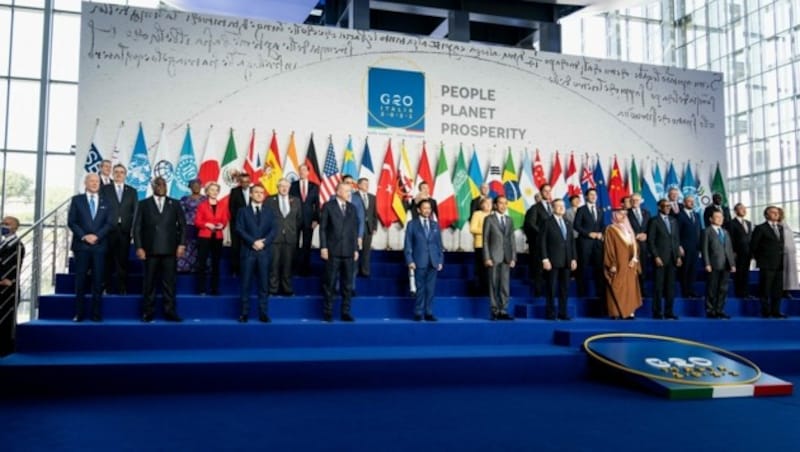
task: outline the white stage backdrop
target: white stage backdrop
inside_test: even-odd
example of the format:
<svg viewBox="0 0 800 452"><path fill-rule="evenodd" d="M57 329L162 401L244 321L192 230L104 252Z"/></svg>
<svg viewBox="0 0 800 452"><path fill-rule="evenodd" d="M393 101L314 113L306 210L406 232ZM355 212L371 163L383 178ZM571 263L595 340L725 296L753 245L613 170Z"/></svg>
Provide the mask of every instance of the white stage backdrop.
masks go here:
<svg viewBox="0 0 800 452"><path fill-rule="evenodd" d="M476 148L484 173L491 163L501 166L510 147L518 172L524 150L539 150L548 173L555 152L568 153L597 155L607 173L614 154L622 165L632 158L646 168L674 160L679 175L688 160L705 184L717 161L724 167L723 83L721 74L562 55L521 49L484 46L373 31L360 31L91 3L84 3L82 19L76 186L80 186L85 158L92 140L107 159L116 145L120 162L128 164L141 122L152 162L162 136L162 158L177 162L187 124L191 127L198 164L206 147L222 159L230 128L234 129L239 161L244 161L252 129L256 130L256 147L263 161L273 129L277 132L282 159L294 130L300 160L304 159L309 138L313 132L321 167L330 135L340 166L348 136L352 136L356 162L360 162L364 141L368 136L373 164L378 174L390 137L395 158L404 139L414 173L425 140L434 175L440 143L444 145L450 171L454 168L459 146L463 145L467 162ZM467 228L461 234L445 234L450 248L472 249ZM401 233L378 234L374 247L400 246Z"/></svg>

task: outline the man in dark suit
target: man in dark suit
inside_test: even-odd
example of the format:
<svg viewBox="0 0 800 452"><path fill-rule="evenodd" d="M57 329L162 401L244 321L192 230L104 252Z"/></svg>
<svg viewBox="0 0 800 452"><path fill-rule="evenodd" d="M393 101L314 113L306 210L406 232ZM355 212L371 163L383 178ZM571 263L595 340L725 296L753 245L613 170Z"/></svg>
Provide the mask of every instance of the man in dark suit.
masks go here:
<svg viewBox="0 0 800 452"><path fill-rule="evenodd" d="M678 319L673 310L676 268L680 267L682 263L680 252L679 229L677 221L671 216L672 204L666 199L660 199L659 204L659 214L650 219L647 230L647 243L649 254L653 257L654 272L653 319ZM664 309L662 312L662 299L664 303Z"/></svg>
<svg viewBox="0 0 800 452"><path fill-rule="evenodd" d="M112 227L108 235L106 257L105 287L107 292L111 293L116 285L116 292L122 295L126 294L127 274L131 236L131 231L136 208L138 201L137 190L125 183L127 171L123 164L116 164L113 169L113 182L100 188L100 193L113 209ZM115 274L117 284L114 284Z"/></svg>
<svg viewBox="0 0 800 452"><path fill-rule="evenodd" d="M512 219L507 214L507 208L508 202L506 196L500 195L494 199L495 211L484 219L483 232L483 256L485 265L489 272L489 286L491 315L489 320L514 320L508 313L508 307L510 295L510 270L516 266L516 251Z"/></svg>
<svg viewBox="0 0 800 452"><path fill-rule="evenodd" d="M290 182L282 177L277 184L278 193L267 199L266 204L271 211L275 220L276 235L272 241L271 250L270 280L269 289L270 294L281 294L289 296L294 294L292 286L292 263L295 252L297 235L302 223L302 208L300 200L289 195Z"/></svg>
<svg viewBox="0 0 800 452"><path fill-rule="evenodd" d="M239 235L235 233L237 229L236 221L238 212L241 208L247 206L250 200L251 179L249 173L242 171L238 176L239 185L231 190L229 196L228 203L230 214L230 223L229 227L231 244L231 258L230 262L232 275L236 276L239 275L240 254L241 244Z"/></svg>
<svg viewBox="0 0 800 452"><path fill-rule="evenodd" d="M722 211L712 211L709 225L703 233L701 252L708 278L706 290L706 317L711 318L729 319L730 318L724 311L727 293L729 274L736 271L734 254L730 237L722 227L724 219Z"/></svg>
<svg viewBox="0 0 800 452"><path fill-rule="evenodd" d="M85 193L73 196L68 213L68 226L72 233L72 242L71 247L75 260L75 285L76 297L74 322L81 322L84 317L84 308L86 284L86 278L91 268L91 284L92 302L91 321L102 321L102 292L104 264L107 241L107 237L112 227L114 212L112 207L99 192L100 186L100 178L98 174L91 173L86 175L84 181Z"/></svg>
<svg viewBox="0 0 800 452"><path fill-rule="evenodd" d="M687 298L698 298L698 294L694 290L693 286L696 279L697 265L699 252L701 228L700 219L694 209L694 196L686 196L683 201L683 207L676 217L679 226L680 248L682 255L683 264L678 273L682 291L682 297Z"/></svg>
<svg viewBox="0 0 800 452"><path fill-rule="evenodd" d="M429 200L422 200L418 206L419 214L417 218L408 223L405 233L404 246L404 255L406 264L410 270L414 272L416 292L416 300L414 310L414 321L438 321L433 313L433 303L437 273L443 268L443 248L441 234L438 223L431 218L432 210Z"/></svg>
<svg viewBox="0 0 800 452"><path fill-rule="evenodd" d="M567 313L567 300L568 284L570 272L577 268L575 248L572 227L563 217L565 210L564 200L557 199L552 202L553 216L546 220L539 237L542 254L542 262L545 273L546 287L546 319L551 320L571 320ZM558 294L558 313L556 314L554 299Z"/></svg>
<svg viewBox="0 0 800 452"><path fill-rule="evenodd" d="M336 187L336 196L332 198L323 206L320 221L320 255L325 264L325 280L323 286L324 295L323 314L323 321L332 322L333 299L335 292L336 282L338 277L342 295L342 301L341 320L349 322L355 321L350 312L354 273L354 263L359 257L358 217L352 204L347 201L351 195L351 185L341 181Z"/></svg>
<svg viewBox="0 0 800 452"><path fill-rule="evenodd" d="M628 217L629 223L633 231L638 247L639 255L637 256L640 263L641 269L639 276L640 287L644 296L644 286L645 276L649 267L649 260L647 248L647 227L651 216L648 210L642 207L642 196L638 193L634 193L631 197L631 207L628 211Z"/></svg>
<svg viewBox="0 0 800 452"><path fill-rule="evenodd" d="M177 314L175 296L177 261L185 252L184 238L185 224L185 214L179 201L166 196L167 190L166 181L158 176L152 183L153 195L139 202L134 220L133 231L134 244L137 257L144 262L145 271L143 289L142 312L142 321L148 323L154 321L155 297L155 281L160 278L162 287L164 318L169 321L179 322L183 320Z"/></svg>
<svg viewBox="0 0 800 452"><path fill-rule="evenodd" d="M369 193L369 179L361 177L358 181L358 190L353 194L360 198L365 211L364 228L361 251L358 263L359 275L365 277L369 277L371 272L370 265L371 247L373 235L376 233L378 224L375 195Z"/></svg>
<svg viewBox="0 0 800 452"><path fill-rule="evenodd" d="M723 214L723 226L727 229L731 219L730 211L722 205L723 200L722 195L718 193L714 193L712 196L712 204L706 207L704 211L703 217L705 226L708 227L710 224L710 217L713 212L718 211Z"/></svg>
<svg viewBox="0 0 800 452"><path fill-rule="evenodd" d="M551 198L551 186L548 184L543 184L539 189L541 200L530 207L526 212L523 224L523 228L528 246L529 260L529 274L534 296L539 296L542 292L543 284L543 280L541 252L538 239L538 235L542 228L544 223L552 214L552 208L550 204Z"/></svg>
<svg viewBox="0 0 800 452"><path fill-rule="evenodd" d="M786 318L780 309L783 286L784 238L784 230L780 222L780 212L777 206L768 206L764 211L765 222L755 227L753 231L750 246L754 258L759 269L759 289L761 300L761 317Z"/></svg>
<svg viewBox="0 0 800 452"><path fill-rule="evenodd" d="M0 228L0 356L4 356L13 352L15 347L14 340L14 330L16 322L16 308L19 296L18 275L18 269L21 267L25 252L25 247L16 235L19 225L19 221L16 217L6 216L2 221Z"/></svg>
<svg viewBox="0 0 800 452"><path fill-rule="evenodd" d="M577 247L577 257L579 281L578 287L580 296L589 296L589 281L593 279L595 287L595 297L604 297L605 291L605 278L603 272L603 246L604 216L602 210L596 205L597 193L595 189L588 189L584 195L587 204L578 208L575 216L574 229L578 232Z"/></svg>
<svg viewBox="0 0 800 452"><path fill-rule="evenodd" d="M754 228L752 222L746 219L747 213L746 207L742 203L738 203L734 206L735 218L728 223L728 230L730 233L735 259L736 272L733 276L734 280L734 291L736 296L740 298L750 298L749 284L750 266L752 258L750 243L752 234Z"/></svg>
<svg viewBox="0 0 800 452"><path fill-rule="evenodd" d="M268 306L270 275L269 269L271 262L271 245L278 231L276 216L282 215L278 209L277 215L274 210L267 207L264 203L266 192L262 186L256 185L249 189L250 198L248 206L237 211L237 227L236 232L244 246L241 249L240 259L241 279L240 293L241 311L239 322L247 323L249 314L249 297L252 275L256 274L259 308L259 320L268 324L271 320L268 315Z"/></svg>
<svg viewBox="0 0 800 452"><path fill-rule="evenodd" d="M302 208L302 227L298 230L297 241L297 250L296 263L298 270L298 274L307 275L310 273L311 260L311 246L313 230L317 225L319 221L319 186L308 180L309 170L307 164L302 164L299 168L299 180L292 182L289 193L290 195L300 199Z"/></svg>

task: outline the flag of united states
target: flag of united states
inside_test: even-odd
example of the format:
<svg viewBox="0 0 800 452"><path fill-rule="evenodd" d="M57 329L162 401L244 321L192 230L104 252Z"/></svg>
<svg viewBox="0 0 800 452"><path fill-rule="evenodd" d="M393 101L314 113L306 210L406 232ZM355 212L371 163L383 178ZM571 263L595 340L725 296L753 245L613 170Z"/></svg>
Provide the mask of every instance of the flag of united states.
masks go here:
<svg viewBox="0 0 800 452"><path fill-rule="evenodd" d="M337 184L341 181L342 177L338 170L332 141L330 141L326 152L326 156L323 169L323 175L320 187L320 201L322 205L330 199L330 197L335 195Z"/></svg>

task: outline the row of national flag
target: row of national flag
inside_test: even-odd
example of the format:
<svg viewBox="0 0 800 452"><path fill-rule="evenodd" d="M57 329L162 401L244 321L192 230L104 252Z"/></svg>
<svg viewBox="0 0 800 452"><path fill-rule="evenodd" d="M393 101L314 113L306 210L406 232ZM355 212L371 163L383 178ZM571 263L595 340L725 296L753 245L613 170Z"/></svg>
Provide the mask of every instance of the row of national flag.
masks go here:
<svg viewBox="0 0 800 452"><path fill-rule="evenodd" d="M388 140L381 168L376 172L369 143L365 138L359 165L356 161L352 137L348 137L341 166L338 165L332 138L328 137L324 159L320 168L312 133L303 161L298 158L294 132L290 136L286 152L281 156L276 131L272 131L268 148L261 154L256 147L256 130L252 129L243 162L239 157L233 129L229 129L227 141L222 156L209 147L207 137L199 166L194 150L191 129L187 126L177 162L170 161L165 129L162 125L159 141L153 151L152 166L141 123L128 166L127 183L137 189L140 200L147 196L151 180L158 176L166 178L171 197L179 198L190 193L189 183L197 178L203 186L210 182L219 182L223 198L236 183L236 174L247 173L253 182L263 185L269 194L277 194L277 181L282 178L297 180L301 164L307 165L310 180L320 185L320 202L325 202L335 194L335 188L344 175L368 179L376 200L378 217L384 228L396 223L404 225L410 217L406 207L424 181L438 205L438 218L441 228L462 229L469 219L472 199L480 195L480 186L487 183L492 197L503 194L508 200L509 214L517 228L522 226L526 210L536 202L536 195L543 184L550 184L554 198L581 197L591 187L598 192L598 205L609 217L612 206L619 206L623 198L634 193L641 194L646 208L655 213L657 201L672 188L678 188L681 197L691 195L699 198L695 208L702 209L710 202L711 193L720 193L727 207L727 197L719 164L710 180L710 193L702 182L699 167L688 162L683 165L680 178L673 161L668 164L663 178L659 162L648 159L644 162L633 159L620 165L616 156L612 159L607 181L599 156L567 154L555 151L549 165L544 165L539 149L532 154L526 149L523 153L520 167L515 164L513 151L509 148L500 164L496 151L485 174L475 147L469 158L461 145L453 163L449 165L444 143L440 144L435 166L431 164L427 144L423 141L420 157L413 172L405 141L401 141L396 160L392 139ZM96 130L83 168L88 172L98 172L103 157L96 144ZM118 153L115 142L112 163L118 163Z"/></svg>

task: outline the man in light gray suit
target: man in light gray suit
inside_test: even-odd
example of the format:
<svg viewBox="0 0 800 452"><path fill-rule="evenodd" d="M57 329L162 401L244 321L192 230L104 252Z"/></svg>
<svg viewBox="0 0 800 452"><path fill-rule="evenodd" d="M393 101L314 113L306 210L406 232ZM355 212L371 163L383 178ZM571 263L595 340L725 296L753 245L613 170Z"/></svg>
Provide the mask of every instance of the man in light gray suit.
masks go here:
<svg viewBox="0 0 800 452"><path fill-rule="evenodd" d="M736 271L732 242L729 235L722 227L724 219L722 211L715 211L711 213L710 224L704 231L702 236L701 251L705 267L705 271L709 274L706 291L706 317L711 318L730 319L724 311L730 272Z"/></svg>
<svg viewBox="0 0 800 452"><path fill-rule="evenodd" d="M510 217L506 214L508 201L505 196L499 195L494 200L495 212L485 217L483 229L483 238L484 242L483 253L484 262L489 272L489 285L491 316L489 320L514 320L507 312L509 298L510 276L510 269L514 267L516 262L516 254L513 223Z"/></svg>

